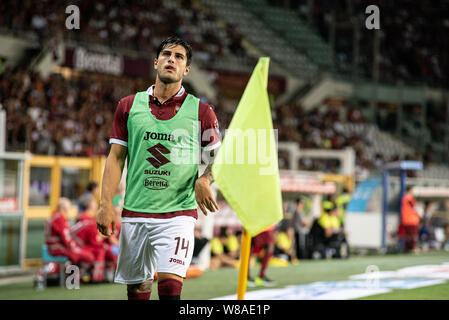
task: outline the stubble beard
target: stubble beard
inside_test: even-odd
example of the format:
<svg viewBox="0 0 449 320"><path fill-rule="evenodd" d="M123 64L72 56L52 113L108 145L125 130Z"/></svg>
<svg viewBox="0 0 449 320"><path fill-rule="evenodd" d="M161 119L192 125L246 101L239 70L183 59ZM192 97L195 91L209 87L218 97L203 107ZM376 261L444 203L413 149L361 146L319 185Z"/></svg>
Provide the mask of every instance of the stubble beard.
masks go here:
<svg viewBox="0 0 449 320"><path fill-rule="evenodd" d="M158 77L161 82L165 84L177 83L182 79L178 79L175 74L171 77L168 75L162 75L161 72L158 72Z"/></svg>

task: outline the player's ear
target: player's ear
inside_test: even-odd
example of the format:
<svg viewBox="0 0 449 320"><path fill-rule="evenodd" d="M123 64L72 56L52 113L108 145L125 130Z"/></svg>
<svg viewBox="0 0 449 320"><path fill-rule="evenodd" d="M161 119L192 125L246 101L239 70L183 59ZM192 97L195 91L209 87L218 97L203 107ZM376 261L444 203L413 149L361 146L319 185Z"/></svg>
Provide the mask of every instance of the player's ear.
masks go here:
<svg viewBox="0 0 449 320"><path fill-rule="evenodd" d="M191 66L186 66L184 73L184 77L185 76L189 73Z"/></svg>
<svg viewBox="0 0 449 320"><path fill-rule="evenodd" d="M156 71L158 63L158 59L156 57L154 60L154 68Z"/></svg>

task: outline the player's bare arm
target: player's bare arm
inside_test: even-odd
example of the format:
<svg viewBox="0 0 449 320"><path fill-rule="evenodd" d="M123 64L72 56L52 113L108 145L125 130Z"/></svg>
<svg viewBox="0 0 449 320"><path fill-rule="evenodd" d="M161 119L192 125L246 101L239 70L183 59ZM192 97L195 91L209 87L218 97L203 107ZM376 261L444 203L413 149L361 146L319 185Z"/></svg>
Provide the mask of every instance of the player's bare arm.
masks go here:
<svg viewBox="0 0 449 320"><path fill-rule="evenodd" d="M213 212L217 211L219 208L213 195L210 186L214 181L212 173L212 162L206 168L203 174L196 180L195 187L195 195L197 203L204 215L207 215L206 207L209 211Z"/></svg>
<svg viewBox="0 0 449 320"><path fill-rule="evenodd" d="M103 177L101 197L99 210L97 216L97 227L100 233L106 236L110 236L115 232L116 216L112 203L115 191L119 185L127 154L127 147L116 144L112 144L111 149L106 161ZM108 229L112 225L112 232Z"/></svg>

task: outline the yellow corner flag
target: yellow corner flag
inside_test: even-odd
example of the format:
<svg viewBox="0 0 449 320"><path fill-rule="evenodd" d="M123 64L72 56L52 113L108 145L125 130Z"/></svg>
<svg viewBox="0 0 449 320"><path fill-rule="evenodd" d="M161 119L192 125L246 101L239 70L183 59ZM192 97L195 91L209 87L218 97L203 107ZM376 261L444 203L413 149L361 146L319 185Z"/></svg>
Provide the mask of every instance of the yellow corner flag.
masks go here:
<svg viewBox="0 0 449 320"><path fill-rule="evenodd" d="M250 78L228 129L212 166L213 177L224 197L236 213L244 227L240 258L240 268L237 293L237 298L242 301L246 289L247 275L249 262L251 238L282 219L283 214L276 144L267 90L269 58L260 58Z"/></svg>
<svg viewBox="0 0 449 320"><path fill-rule="evenodd" d="M249 235L253 237L268 227L281 220L283 216L282 201L279 177L278 162L276 145L267 90L269 61L269 57L262 57L258 62L251 76L228 129L213 164L212 169L213 176L221 192L236 213Z"/></svg>

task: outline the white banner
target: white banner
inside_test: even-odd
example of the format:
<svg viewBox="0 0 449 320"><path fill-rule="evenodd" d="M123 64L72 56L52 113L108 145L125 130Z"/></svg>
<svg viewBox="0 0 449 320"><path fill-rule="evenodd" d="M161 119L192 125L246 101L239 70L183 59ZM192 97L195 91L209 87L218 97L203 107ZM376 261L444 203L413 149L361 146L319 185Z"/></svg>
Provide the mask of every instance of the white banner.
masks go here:
<svg viewBox="0 0 449 320"><path fill-rule="evenodd" d="M245 294L245 300L344 300L353 299L386 293L393 291L393 289L412 289L445 283L449 277L449 263L445 263L441 265L425 265L408 267L396 271L372 272L351 276L349 281L321 282L316 282L307 284L288 286L284 288L265 289L250 291ZM229 295L211 299L214 300L236 300L237 295Z"/></svg>

